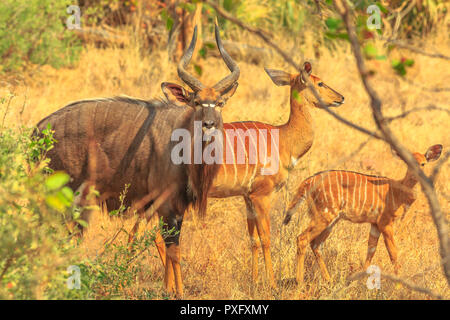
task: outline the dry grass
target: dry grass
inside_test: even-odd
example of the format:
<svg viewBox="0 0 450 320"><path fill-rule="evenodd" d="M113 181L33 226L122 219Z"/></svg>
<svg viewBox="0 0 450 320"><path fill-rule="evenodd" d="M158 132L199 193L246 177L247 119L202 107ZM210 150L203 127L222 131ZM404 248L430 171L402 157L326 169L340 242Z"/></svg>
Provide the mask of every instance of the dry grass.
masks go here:
<svg viewBox="0 0 450 320"><path fill-rule="evenodd" d="M181 236L185 299L422 299L427 297L383 280L381 290L368 290L363 280L346 287L345 280L352 272L360 271L366 254L369 226L340 222L321 249L333 281L328 284L323 281L310 251L306 258L306 285L298 290L289 279L294 278L296 236L307 224L304 206L287 228L281 228L283 204L282 191L274 196L272 214L272 254L276 276L282 279L277 292L271 292L265 279L263 258L261 254L259 283L253 288L251 282L251 261L244 202L239 198L211 199L205 221L196 221L189 214L186 218ZM10 93L14 94L5 118L5 125L14 126L21 123L32 125L45 116L72 101L84 98L124 94L144 98L160 97L160 82L165 81L179 82L174 65L169 63L165 51L153 52L143 59L136 48L116 49L99 49L88 47L76 68L59 70L43 67L16 81L9 80L0 86L0 96ZM305 156L291 176L289 188L291 192L304 179L315 172L327 169L345 169L397 178L401 178L406 170L405 165L392 155L388 147L379 141L370 140L356 156L347 158L367 137L345 126L323 111L312 110L315 126L315 140L312 150ZM450 292L439 265L438 240L425 197L421 194L402 224L396 223L395 227L402 277L448 297ZM289 116L288 88L275 87L262 67L241 62L240 86L224 110L224 121L255 120L278 124L285 122ZM359 80L355 64L348 47L332 52L323 50L320 59L313 60L313 73L346 97L345 105L336 110L340 115L368 128L375 129L366 95ZM450 91L434 92L424 90L400 79L393 72L388 63L379 61L370 63L377 72L372 81L382 98L385 113L390 116L415 107L424 107L430 104L449 109ZM424 152L431 144L442 143L445 149L450 147L449 113L437 111L417 112L392 123L393 131L411 150ZM447 87L450 76L450 62L407 53L416 63L408 72L408 79L425 87ZM105 238L110 237L123 221L109 218L106 214L95 217L82 246L89 255L95 254ZM161 293L163 272L162 264L155 258L156 248L148 258L148 272L151 276L141 280L137 287L147 286ZM449 167L447 163L442 169L436 185L443 211L448 215L450 202ZM212 84L226 74L226 68L221 61L212 58L201 63L205 71L201 81ZM384 244L381 240L373 262L389 273L394 272ZM448 31L441 31L438 36L428 40L429 47L444 53L449 53ZM266 66L291 70L275 56ZM305 47L304 52L306 57L314 56L311 48ZM133 220L125 221L126 228L131 229ZM6 110L0 110L2 118Z"/></svg>

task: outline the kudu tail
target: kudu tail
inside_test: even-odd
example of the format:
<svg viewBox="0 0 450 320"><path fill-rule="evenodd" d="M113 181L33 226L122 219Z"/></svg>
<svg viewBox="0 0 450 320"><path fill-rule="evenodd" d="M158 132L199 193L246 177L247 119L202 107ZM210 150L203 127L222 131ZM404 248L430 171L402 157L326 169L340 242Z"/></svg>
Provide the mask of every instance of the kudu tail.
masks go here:
<svg viewBox="0 0 450 320"><path fill-rule="evenodd" d="M294 197L291 201L289 205L282 224L286 225L290 222L292 217L295 213L297 209L303 202L306 199L309 185L308 181L304 181L300 186Z"/></svg>

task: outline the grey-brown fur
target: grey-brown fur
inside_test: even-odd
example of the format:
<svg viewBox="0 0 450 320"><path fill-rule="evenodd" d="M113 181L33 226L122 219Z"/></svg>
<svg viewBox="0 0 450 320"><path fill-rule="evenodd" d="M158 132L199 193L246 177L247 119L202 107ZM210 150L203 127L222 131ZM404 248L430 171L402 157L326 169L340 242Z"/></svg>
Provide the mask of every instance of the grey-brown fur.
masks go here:
<svg viewBox="0 0 450 320"><path fill-rule="evenodd" d="M117 198L126 184L130 184L126 204L142 199L152 191L157 190L156 195L162 193L171 183L176 182L176 190L170 200L159 209L159 213L165 216L171 211L184 212L188 204L193 202L195 196L202 195L202 187L197 176L204 165L196 165L196 170L189 170L186 164L174 165L170 157L171 151L176 142L169 141L173 130L177 128L186 128L193 134L194 109L190 107L175 106L163 101L147 101L122 97L116 98L80 101L68 105L39 122L38 129L43 130L49 122L55 132L54 138L58 141L48 155L51 160L50 167L54 170L64 170L73 178L69 186L76 191L83 182L93 178L97 190L108 198ZM89 160L94 162L94 172L89 172ZM93 141L93 147L89 153L89 142ZM188 184L190 179L197 182Z"/></svg>

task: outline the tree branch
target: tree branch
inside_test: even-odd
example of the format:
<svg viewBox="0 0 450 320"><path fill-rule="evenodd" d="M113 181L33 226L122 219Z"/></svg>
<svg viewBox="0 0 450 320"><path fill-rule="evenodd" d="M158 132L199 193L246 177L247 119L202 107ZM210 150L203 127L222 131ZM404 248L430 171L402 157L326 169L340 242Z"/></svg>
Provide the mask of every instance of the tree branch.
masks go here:
<svg viewBox="0 0 450 320"><path fill-rule="evenodd" d="M234 17L225 11L216 3L211 0L205 0L205 2L213 8L219 15L228 20L236 24L241 27L241 28L257 35L276 51L289 63L297 70L301 69L300 68L289 55L288 55L275 44L269 37L270 35L265 31L261 29L250 26L244 23L238 19Z"/></svg>
<svg viewBox="0 0 450 320"><path fill-rule="evenodd" d="M437 229L439 239L441 260L444 271L448 284L450 284L450 262L444 260L450 253L450 244L449 231L447 221L441 209L433 184L433 180L425 175L410 152L404 147L400 143L391 131L386 120L383 116L381 109L381 101L376 92L371 86L368 81L368 73L361 53L361 49L359 44L346 1L334 0L337 9L343 20L346 27L351 45L357 65L363 84L370 99L370 104L375 122L382 133L384 139L398 154L400 158L404 161L417 177L430 206L432 217Z"/></svg>
<svg viewBox="0 0 450 320"><path fill-rule="evenodd" d="M427 111L436 110L445 112L449 114L450 116L450 110L432 105L430 105L426 107L420 107L414 108L404 112L404 113L391 117L387 117L384 119L388 122L393 122L391 121L395 120L407 117L410 114L414 112L422 111L427 110Z"/></svg>
<svg viewBox="0 0 450 320"><path fill-rule="evenodd" d="M381 39L386 41L387 43L391 43L397 46L419 54L433 58L438 58L446 60L450 60L450 56L447 56L440 53L430 53L411 45L405 43L399 40L395 40L387 39L382 37Z"/></svg>
<svg viewBox="0 0 450 320"><path fill-rule="evenodd" d="M351 127L373 137L377 139L384 140L384 138L378 134L360 126L342 117L330 109L323 101L320 96L311 83L308 78L304 73L302 69L294 60L268 37L266 32L260 29L252 27L244 23L238 19L232 16L219 7L218 5L210 0L205 0L206 4L207 3L216 10L216 12L224 18L236 24L245 30L255 34L263 40L267 44L271 47L289 64L302 74L304 79L307 79L307 83L309 88L318 100L322 108L328 113L338 120Z"/></svg>

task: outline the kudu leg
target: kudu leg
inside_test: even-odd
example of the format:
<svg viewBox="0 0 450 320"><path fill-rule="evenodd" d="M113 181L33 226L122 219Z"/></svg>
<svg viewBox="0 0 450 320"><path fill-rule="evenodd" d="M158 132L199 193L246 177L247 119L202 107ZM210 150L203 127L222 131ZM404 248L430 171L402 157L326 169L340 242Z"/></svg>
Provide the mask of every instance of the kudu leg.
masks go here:
<svg viewBox="0 0 450 320"><path fill-rule="evenodd" d="M173 270L175 286L176 288L176 294L177 298L181 298L183 295L183 288L181 272L181 267L180 263L181 257L180 250L180 246L176 244L172 244L167 248L166 255L166 264L169 258L170 259Z"/></svg>
<svg viewBox="0 0 450 320"><path fill-rule="evenodd" d="M323 277L326 281L330 281L330 276L326 267L326 265L320 253L319 248L322 243L326 241L330 234L333 228L341 218L339 216L331 221L323 219L318 229L326 228L321 233L310 242L310 245L320 269L321 273Z"/></svg>
<svg viewBox="0 0 450 320"><path fill-rule="evenodd" d="M252 279L253 283L257 283L258 273L258 255L260 246L260 242L256 228L256 226L255 219L251 218L247 218L248 230L250 237L252 256Z"/></svg>
<svg viewBox="0 0 450 320"><path fill-rule="evenodd" d="M381 234L376 224L371 224L371 227L369 235L368 244L368 248L366 260L364 264L364 270L368 270L367 269L370 265L373 257L375 253L380 235Z"/></svg>
<svg viewBox="0 0 450 320"><path fill-rule="evenodd" d="M175 292L175 288L174 271L172 264L172 260L170 258L167 253L168 251L167 249L166 254L166 263L165 267L164 284L165 289L168 293L172 294Z"/></svg>
<svg viewBox="0 0 450 320"><path fill-rule="evenodd" d="M397 261L397 249L394 240L393 233L393 229L391 225L387 225L389 226L384 226L381 231L383 234L385 244L389 254L390 258L391 261L394 266L394 270L395 274L398 274L399 272L400 267Z"/></svg>
<svg viewBox="0 0 450 320"><path fill-rule="evenodd" d="M317 224L311 223L309 227L297 237L297 267L296 276L297 284L300 284L304 282L304 260L306 253L307 245L313 242L317 237L321 238L322 232L326 231L327 225L325 224ZM329 278L328 270L327 272L325 265L319 253L319 259L323 264L324 269ZM324 273L321 268L322 274ZM327 276L323 276L328 280L330 280L325 277ZM321 263L319 263L320 268ZM323 237L324 236L326 238L324 233Z"/></svg>
<svg viewBox="0 0 450 320"><path fill-rule="evenodd" d="M175 217L169 217L166 222L166 225L163 227L167 230L175 230L175 234L167 236L164 240L166 248L165 255L166 259L165 264L165 284L166 290L170 293L174 293L174 283L175 285L177 298L181 298L183 295L183 289L181 271L181 266L180 264L181 258L179 242L181 227L182 223L182 219L177 220Z"/></svg>
<svg viewBox="0 0 450 320"><path fill-rule="evenodd" d="M257 197L250 198L254 208L255 213L255 217L256 227L262 247L264 258L265 263L266 275L272 288L276 288L274 277L273 267L272 263L270 247L271 243L270 234L270 219L269 215L270 209L270 196L255 198Z"/></svg>
<svg viewBox="0 0 450 320"><path fill-rule="evenodd" d="M257 283L258 273L258 259L259 249L261 245L260 242L256 226L256 219L252 203L249 198L244 198L246 203L247 211L247 222L251 245L252 259L252 279L253 283Z"/></svg>
<svg viewBox="0 0 450 320"><path fill-rule="evenodd" d="M73 202L73 205L82 208L81 217L79 218L89 224L90 219L92 214L92 210L88 209L83 209L84 207L95 204L93 200L88 200L90 189L91 184L88 182L83 182L77 189L75 193L76 195ZM76 238L80 239L85 231L86 227L83 227L80 223L74 222L70 224L70 228Z"/></svg>
<svg viewBox="0 0 450 320"><path fill-rule="evenodd" d="M322 275L323 277L326 281L330 281L330 276L326 267L326 265L320 253L319 249L321 244L327 239L331 232L328 228L324 231L312 241L310 242L310 246L314 254L319 267Z"/></svg>
<svg viewBox="0 0 450 320"><path fill-rule="evenodd" d="M163 237L159 231L156 231L155 239L154 241L156 246L163 265L165 268L166 262L166 249Z"/></svg>

